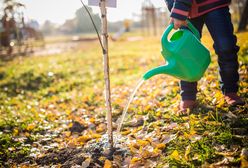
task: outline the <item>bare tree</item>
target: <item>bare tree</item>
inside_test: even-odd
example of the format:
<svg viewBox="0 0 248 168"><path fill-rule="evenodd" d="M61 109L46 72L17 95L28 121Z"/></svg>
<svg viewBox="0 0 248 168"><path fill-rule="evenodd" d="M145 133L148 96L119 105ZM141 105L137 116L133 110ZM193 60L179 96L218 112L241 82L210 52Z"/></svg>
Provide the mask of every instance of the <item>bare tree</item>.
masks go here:
<svg viewBox="0 0 248 168"><path fill-rule="evenodd" d="M238 28L238 31L242 31L246 29L247 24L248 20L248 0L246 0L246 2L244 4L243 10L241 14L240 20Z"/></svg>

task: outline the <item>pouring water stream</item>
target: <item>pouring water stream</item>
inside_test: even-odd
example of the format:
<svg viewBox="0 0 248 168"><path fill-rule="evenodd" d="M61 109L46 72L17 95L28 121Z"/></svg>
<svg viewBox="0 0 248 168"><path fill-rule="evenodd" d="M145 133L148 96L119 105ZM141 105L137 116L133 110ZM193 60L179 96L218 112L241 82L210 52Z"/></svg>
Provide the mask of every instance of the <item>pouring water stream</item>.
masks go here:
<svg viewBox="0 0 248 168"><path fill-rule="evenodd" d="M143 78L140 80L139 81L132 93L128 100L128 101L123 111L121 119L119 124L118 125L117 132L119 133L121 130L122 125L124 121L126 114L131 102L132 102L136 93L141 86L144 82L145 81Z"/></svg>

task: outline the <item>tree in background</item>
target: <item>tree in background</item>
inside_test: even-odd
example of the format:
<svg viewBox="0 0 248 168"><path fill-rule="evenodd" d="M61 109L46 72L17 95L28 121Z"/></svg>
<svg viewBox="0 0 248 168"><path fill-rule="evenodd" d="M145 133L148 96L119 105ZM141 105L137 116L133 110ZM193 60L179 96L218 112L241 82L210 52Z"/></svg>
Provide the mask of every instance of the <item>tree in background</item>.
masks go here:
<svg viewBox="0 0 248 168"><path fill-rule="evenodd" d="M232 15L232 19L234 24L237 25L238 29L238 31L241 31L246 29L246 27L248 20L248 1L246 0L233 0L230 7L231 9Z"/></svg>
<svg viewBox="0 0 248 168"><path fill-rule="evenodd" d="M55 33L56 32L56 28L55 24L48 20L46 20L43 25L42 24L41 31L46 35L51 35Z"/></svg>
<svg viewBox="0 0 248 168"><path fill-rule="evenodd" d="M74 34L76 31L77 24L76 19L69 19L65 21L63 25L59 27L59 32L61 32L65 34Z"/></svg>
<svg viewBox="0 0 248 168"><path fill-rule="evenodd" d="M76 13L75 22L76 20L76 31L77 33L94 32L94 30L92 24L88 15L86 11L84 11L86 10L81 8L77 10ZM101 20L98 14L94 14L92 10L92 8L88 7L90 13L96 25L96 26L98 29L99 30L101 26Z"/></svg>
<svg viewBox="0 0 248 168"><path fill-rule="evenodd" d="M17 21L20 25L22 22L22 17L23 13L19 10L24 7L25 7L25 5L14 0L4 0L2 1L1 2L2 6L1 13L2 17L1 18L1 22L3 26L3 28L8 32L12 30L10 29L15 29ZM18 17L15 16L19 15L18 16Z"/></svg>
<svg viewBox="0 0 248 168"><path fill-rule="evenodd" d="M18 2L14 0L2 0L4 1L0 1L2 5L1 12L0 10L1 18L1 20L0 18L2 30L0 33L0 46L8 47L8 51L7 52L8 54L12 53L12 47L10 44L10 37L12 33L19 42L20 40L20 38L18 30L18 25L22 25L23 23L23 13L21 12L21 8L25 7L24 4Z"/></svg>
<svg viewBox="0 0 248 168"><path fill-rule="evenodd" d="M5 14L9 16L7 17L14 17L15 14L18 13L20 8L25 7L25 5L15 0L4 0L0 1L0 4L2 4L1 7L2 5L2 9L0 9L1 11L0 10L1 15L5 15Z"/></svg>
<svg viewBox="0 0 248 168"><path fill-rule="evenodd" d="M243 11L242 11L239 24L238 31L242 31L246 29L247 24L248 20L248 0L245 1L247 2L243 2L244 4Z"/></svg>
<svg viewBox="0 0 248 168"><path fill-rule="evenodd" d="M69 34L86 33L90 33L94 32L94 29L91 21L88 14L85 10L84 8L81 8L76 11L75 16L73 19L69 19L64 22L58 29L60 30L58 31L65 34ZM99 30L101 26L101 22L100 18L98 14L94 14L92 8L88 7L88 9L95 23L98 30ZM45 27L45 26L46 25L42 26Z"/></svg>

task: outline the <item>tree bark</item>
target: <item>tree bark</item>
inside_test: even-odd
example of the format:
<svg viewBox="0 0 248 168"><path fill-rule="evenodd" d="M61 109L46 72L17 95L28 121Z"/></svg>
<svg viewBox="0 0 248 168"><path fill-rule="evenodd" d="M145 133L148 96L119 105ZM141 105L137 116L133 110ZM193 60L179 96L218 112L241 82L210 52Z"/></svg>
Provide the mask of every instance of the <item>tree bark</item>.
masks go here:
<svg viewBox="0 0 248 168"><path fill-rule="evenodd" d="M113 149L113 139L112 120L112 116L111 97L110 85L109 72L109 66L108 47L108 36L107 17L107 13L106 4L106 0L100 0L101 17L102 23L102 35L103 49L103 53L104 71L105 91L105 96L107 111L107 124L108 136L108 140L110 147L110 149Z"/></svg>
<svg viewBox="0 0 248 168"><path fill-rule="evenodd" d="M239 32L245 30L247 25L248 19L248 0L246 0L245 4L241 17L239 24L238 29Z"/></svg>

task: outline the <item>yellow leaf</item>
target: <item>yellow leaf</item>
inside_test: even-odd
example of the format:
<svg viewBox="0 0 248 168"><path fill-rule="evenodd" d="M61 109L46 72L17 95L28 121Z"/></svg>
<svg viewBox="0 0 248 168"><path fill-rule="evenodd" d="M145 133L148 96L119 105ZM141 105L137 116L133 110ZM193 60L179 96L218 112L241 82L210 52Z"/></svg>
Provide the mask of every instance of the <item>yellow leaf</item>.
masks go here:
<svg viewBox="0 0 248 168"><path fill-rule="evenodd" d="M70 123L68 126L70 129L73 125L73 123Z"/></svg>
<svg viewBox="0 0 248 168"><path fill-rule="evenodd" d="M70 131L66 131L62 133L64 134L63 135L67 137L71 136L71 132Z"/></svg>
<svg viewBox="0 0 248 168"><path fill-rule="evenodd" d="M191 136L196 134L197 133L192 127L190 130L190 134Z"/></svg>
<svg viewBox="0 0 248 168"><path fill-rule="evenodd" d="M140 147L140 145L136 143L131 143L130 146L135 147L133 148L139 149Z"/></svg>
<svg viewBox="0 0 248 168"><path fill-rule="evenodd" d="M220 108L225 104L225 100L224 99L220 99L217 105L215 106L218 108Z"/></svg>
<svg viewBox="0 0 248 168"><path fill-rule="evenodd" d="M19 132L19 131L16 127L13 131L13 136L17 136Z"/></svg>
<svg viewBox="0 0 248 168"><path fill-rule="evenodd" d="M243 148L240 155L241 163L241 168L247 168L248 166L248 150L244 148L244 150Z"/></svg>
<svg viewBox="0 0 248 168"><path fill-rule="evenodd" d="M176 160L180 160L180 156L177 150L174 150L170 156L171 158Z"/></svg>
<svg viewBox="0 0 248 168"><path fill-rule="evenodd" d="M171 117L168 113L164 113L166 114L163 114L163 118L166 119L171 119Z"/></svg>
<svg viewBox="0 0 248 168"><path fill-rule="evenodd" d="M105 168L112 168L112 164L111 161L107 160L105 160L104 167Z"/></svg>
<svg viewBox="0 0 248 168"><path fill-rule="evenodd" d="M150 138L146 138L146 142L147 140L150 144L154 141Z"/></svg>
<svg viewBox="0 0 248 168"><path fill-rule="evenodd" d="M163 143L159 143L161 144L157 144L156 147L157 148L161 150L162 150L167 146Z"/></svg>
<svg viewBox="0 0 248 168"><path fill-rule="evenodd" d="M247 168L248 166L248 161L243 159L241 161L241 168Z"/></svg>
<svg viewBox="0 0 248 168"><path fill-rule="evenodd" d="M127 135L132 132L129 130L126 131L122 131L121 134L123 135Z"/></svg>
<svg viewBox="0 0 248 168"><path fill-rule="evenodd" d="M105 132L106 128L106 125L104 124L100 124L96 129L97 134L98 133Z"/></svg>
<svg viewBox="0 0 248 168"><path fill-rule="evenodd" d="M161 154L161 150L157 148L155 148L152 153L152 156L150 157L156 157L160 155Z"/></svg>
<svg viewBox="0 0 248 168"><path fill-rule="evenodd" d="M98 134L93 134L90 136L94 139L97 139L102 137L102 135Z"/></svg>
<svg viewBox="0 0 248 168"><path fill-rule="evenodd" d="M184 138L189 138L190 136L191 135L185 132L184 133Z"/></svg>
<svg viewBox="0 0 248 168"><path fill-rule="evenodd" d="M95 118L91 118L88 120L92 123L95 123Z"/></svg>
<svg viewBox="0 0 248 168"><path fill-rule="evenodd" d="M142 158L134 157L131 159L131 164L133 164L139 162L141 159Z"/></svg>
<svg viewBox="0 0 248 168"><path fill-rule="evenodd" d="M107 160L106 159L106 157L102 156L98 159L101 161Z"/></svg>
<svg viewBox="0 0 248 168"><path fill-rule="evenodd" d="M143 150L141 154L143 159L144 157L146 159L151 157L152 156L152 152L150 152L147 150Z"/></svg>
<svg viewBox="0 0 248 168"><path fill-rule="evenodd" d="M145 146L149 144L149 142L147 141L138 139L137 142L140 146Z"/></svg>
<svg viewBox="0 0 248 168"><path fill-rule="evenodd" d="M77 140L79 143L83 142L84 143L91 139L91 137L87 135L84 135L79 137L78 136Z"/></svg>
<svg viewBox="0 0 248 168"><path fill-rule="evenodd" d="M31 131L35 128L35 124L31 123L33 124L29 124L26 129L27 131Z"/></svg>
<svg viewBox="0 0 248 168"><path fill-rule="evenodd" d="M161 117L162 115L161 111L159 111L154 115L157 117Z"/></svg>
<svg viewBox="0 0 248 168"><path fill-rule="evenodd" d="M223 95L220 91L216 91L215 96L217 99L221 99L223 96Z"/></svg>
<svg viewBox="0 0 248 168"><path fill-rule="evenodd" d="M72 114L71 113L71 110L67 110L64 112L68 115Z"/></svg>
<svg viewBox="0 0 248 168"><path fill-rule="evenodd" d="M136 146L136 144L130 144L129 147L131 153L134 154L138 152L138 150L139 146ZM138 147L138 148L137 148L137 147Z"/></svg>
<svg viewBox="0 0 248 168"><path fill-rule="evenodd" d="M31 135L27 132L26 132L23 134L27 137L29 137Z"/></svg>

